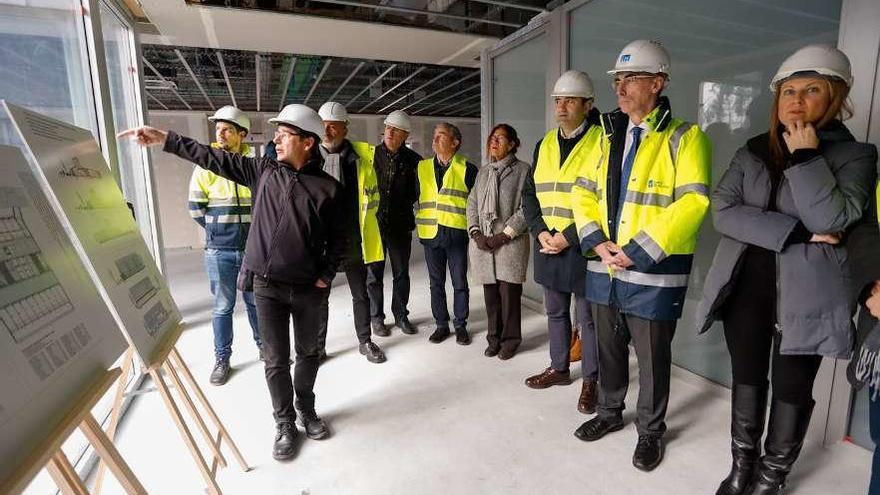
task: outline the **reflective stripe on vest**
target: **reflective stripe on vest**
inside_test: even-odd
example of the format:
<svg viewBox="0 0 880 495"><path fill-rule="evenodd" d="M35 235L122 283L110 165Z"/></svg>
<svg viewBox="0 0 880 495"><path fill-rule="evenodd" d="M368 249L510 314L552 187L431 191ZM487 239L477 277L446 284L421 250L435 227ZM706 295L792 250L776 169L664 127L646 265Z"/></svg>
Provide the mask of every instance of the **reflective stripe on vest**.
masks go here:
<svg viewBox="0 0 880 495"><path fill-rule="evenodd" d="M352 147L359 158L357 171L358 185L358 214L361 242L361 250L364 263L371 263L384 260L384 253L377 218L377 213L379 205L379 191L377 178L374 168L375 147L363 142L352 142Z"/></svg>
<svg viewBox="0 0 880 495"><path fill-rule="evenodd" d="M451 161L449 168L444 175L442 186L438 189L434 167L434 158L425 159L418 163L418 175L420 187L420 193L416 218L416 222L418 234L421 239L433 239L437 234L439 225L462 230L467 230L466 206L469 192L465 183L466 167L466 161L464 157L456 154Z"/></svg>
<svg viewBox="0 0 880 495"><path fill-rule="evenodd" d="M561 232L574 223L574 218L571 207L570 194L573 185L578 179L578 171L587 157L591 147L596 144L601 134L588 127L579 141L560 167L561 153L557 137L558 129L551 130L544 137L541 143L534 175L536 195L540 205L543 219L548 229L555 230Z"/></svg>

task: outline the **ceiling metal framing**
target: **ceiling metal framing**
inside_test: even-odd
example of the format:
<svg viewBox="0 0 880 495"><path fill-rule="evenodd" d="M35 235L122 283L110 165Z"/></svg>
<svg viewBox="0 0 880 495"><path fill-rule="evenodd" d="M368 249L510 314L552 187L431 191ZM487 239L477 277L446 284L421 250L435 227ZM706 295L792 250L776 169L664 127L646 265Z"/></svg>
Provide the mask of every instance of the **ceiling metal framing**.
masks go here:
<svg viewBox="0 0 880 495"><path fill-rule="evenodd" d="M351 113L373 112L382 114L399 109L418 115L452 117L470 115L479 110L479 100L470 92L479 87L471 81L479 75L478 69L431 65L294 54L285 54L156 45L144 44L142 48L146 75L146 85L149 92L148 106L152 109L215 111L220 106L233 104L246 111L279 110L289 103L302 103L316 109L327 100L344 103Z"/></svg>

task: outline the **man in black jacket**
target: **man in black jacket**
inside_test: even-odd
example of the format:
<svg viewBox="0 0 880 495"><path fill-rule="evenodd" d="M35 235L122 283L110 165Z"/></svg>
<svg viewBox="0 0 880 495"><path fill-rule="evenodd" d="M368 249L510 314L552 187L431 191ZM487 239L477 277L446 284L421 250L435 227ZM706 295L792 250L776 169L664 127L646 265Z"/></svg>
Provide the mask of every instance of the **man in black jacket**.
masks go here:
<svg viewBox="0 0 880 495"><path fill-rule="evenodd" d="M409 264L411 253L412 231L416 228L413 208L419 194L415 168L422 157L406 146L405 142L411 129L410 118L403 111L395 111L390 113L384 121L385 126L382 144L376 147L374 162L380 193L380 203L377 215L382 240L386 254L386 258L390 258L393 281L393 288L391 309L397 326L406 334L415 334L418 328L409 321L407 308L410 290ZM383 283L385 260L368 264L368 286L373 334L387 337L391 333L385 326Z"/></svg>
<svg viewBox="0 0 880 495"><path fill-rule="evenodd" d="M275 134L277 161L270 158L254 159L217 150L175 133L145 126L120 133L119 137L132 136L143 146L164 145L163 149L228 179L249 187L254 193L253 217L243 262L243 272L251 274L265 359L265 374L272 400L277 429L272 456L279 460L291 458L295 454L297 432L294 422L298 414L309 438L322 439L330 435L326 425L316 414L314 388L319 362L318 332L321 306L329 294L330 285L346 248L344 240L349 216L338 199L341 193L340 184L322 170L322 160L318 148L323 125L317 113L303 105L292 104L285 107L277 117L268 121L278 125ZM289 322L292 316L296 360L293 381L290 372L290 341Z"/></svg>

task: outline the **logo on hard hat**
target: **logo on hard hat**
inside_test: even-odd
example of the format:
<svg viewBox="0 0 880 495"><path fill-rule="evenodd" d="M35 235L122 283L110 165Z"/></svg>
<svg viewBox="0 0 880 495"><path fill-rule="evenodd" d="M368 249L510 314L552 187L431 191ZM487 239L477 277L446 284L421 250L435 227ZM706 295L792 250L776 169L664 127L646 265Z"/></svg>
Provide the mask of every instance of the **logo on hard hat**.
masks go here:
<svg viewBox="0 0 880 495"><path fill-rule="evenodd" d="M620 57L620 62L628 62L630 59L631 55L629 54L622 54Z"/></svg>

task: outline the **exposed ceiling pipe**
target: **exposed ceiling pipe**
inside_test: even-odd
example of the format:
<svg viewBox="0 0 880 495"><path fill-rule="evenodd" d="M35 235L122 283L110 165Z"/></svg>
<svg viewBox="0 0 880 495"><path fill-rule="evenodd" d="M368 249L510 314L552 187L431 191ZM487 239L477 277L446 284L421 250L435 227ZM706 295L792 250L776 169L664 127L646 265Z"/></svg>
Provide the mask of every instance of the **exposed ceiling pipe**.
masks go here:
<svg viewBox="0 0 880 495"><path fill-rule="evenodd" d="M336 90L328 99L328 101L334 101L335 98L339 93L348 83L365 64L366 62L361 61L343 82Z"/></svg>
<svg viewBox="0 0 880 495"><path fill-rule="evenodd" d="M234 107L238 107L229 76L228 75L221 51L217 51L216 53L226 85Z"/></svg>
<svg viewBox="0 0 880 495"><path fill-rule="evenodd" d="M215 105L210 98L196 76L188 63L179 49L175 49L174 51L178 57L178 58L209 105L213 110L217 109Z"/></svg>
<svg viewBox="0 0 880 495"><path fill-rule="evenodd" d="M256 82L255 86L256 94L256 111L259 112L261 111L261 65L260 60L261 58L259 53L255 53L255 72Z"/></svg>
<svg viewBox="0 0 880 495"><path fill-rule="evenodd" d="M385 111L401 101L423 89L428 86L445 76L453 72L456 69L447 69L447 70L438 75L410 92L406 94L379 110L379 113L384 113Z"/></svg>
<svg viewBox="0 0 880 495"><path fill-rule="evenodd" d="M468 102L476 98L481 96L481 93L477 93L461 100L456 101L448 105L442 107L434 113L442 113L455 108L462 106L469 106L467 105L462 105L463 103Z"/></svg>
<svg viewBox="0 0 880 495"><path fill-rule="evenodd" d="M170 82L161 75L158 71L146 58L142 56L142 60L147 67L161 80L167 83ZM188 102L182 97L176 89L169 88L184 105L186 106L188 110L192 110L192 108Z"/></svg>
<svg viewBox="0 0 880 495"><path fill-rule="evenodd" d="M420 103L425 100L450 89L480 74L480 72L478 71L470 75L449 86L444 87L419 99L400 109L400 110L404 111Z"/></svg>
<svg viewBox="0 0 880 495"><path fill-rule="evenodd" d="M413 116L425 112L428 108L433 108L453 98L457 97L474 89L479 89L481 85L476 84L444 98L428 105L417 111L413 112Z"/></svg>
<svg viewBox="0 0 880 495"><path fill-rule="evenodd" d="M417 75L425 69L425 66L420 67L411 74L383 93L378 97L360 109L357 113L363 113L365 109L371 106L392 92Z"/></svg>
<svg viewBox="0 0 880 495"><path fill-rule="evenodd" d="M281 111L285 104L290 84L295 66L297 61L297 57L290 57L290 64L286 75L279 106L278 110Z"/></svg>
<svg viewBox="0 0 880 495"><path fill-rule="evenodd" d="M505 1L485 0L469 0L474 2L492 5L502 7L511 8L530 11L537 12L545 12L549 11L546 8L520 4L512 2Z"/></svg>
<svg viewBox="0 0 880 495"><path fill-rule="evenodd" d="M145 94L163 108L163 109L168 110L168 107L161 101L154 96L148 91L145 91Z"/></svg>
<svg viewBox="0 0 880 495"><path fill-rule="evenodd" d="M436 12L418 9L385 5L370 4L352 1L334 0L321 0L321 3L333 4L371 9L376 10L392 11L416 15L440 17L486 24L498 25L519 28L523 26L522 24L488 19L483 19L460 15Z"/></svg>
<svg viewBox="0 0 880 495"><path fill-rule="evenodd" d="M307 104L329 67L331 63L332 59L328 58L325 62L321 70L316 78L307 95L302 104Z"/></svg>
<svg viewBox="0 0 880 495"><path fill-rule="evenodd" d="M347 102L345 105L347 107L354 101L376 84L382 80L388 73L395 68L399 64L393 64L388 68L374 80L369 84L360 92Z"/></svg>

